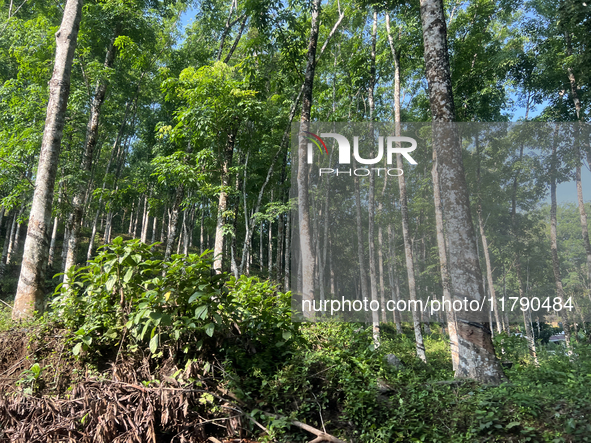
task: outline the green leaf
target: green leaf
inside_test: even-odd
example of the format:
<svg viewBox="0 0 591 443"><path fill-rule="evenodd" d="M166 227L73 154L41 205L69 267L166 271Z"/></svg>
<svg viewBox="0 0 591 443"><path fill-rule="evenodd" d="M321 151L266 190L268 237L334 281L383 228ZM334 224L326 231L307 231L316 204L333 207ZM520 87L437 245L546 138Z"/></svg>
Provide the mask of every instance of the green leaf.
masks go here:
<svg viewBox="0 0 591 443"><path fill-rule="evenodd" d="M133 275L134 268L132 267L130 267L126 273L123 280L126 283L128 283L131 279Z"/></svg>
<svg viewBox="0 0 591 443"><path fill-rule="evenodd" d="M115 275L111 275L107 281L105 285L106 289L110 292L113 288L117 280L117 276Z"/></svg>
<svg viewBox="0 0 591 443"><path fill-rule="evenodd" d="M189 304L193 303L195 300L205 294L201 291L195 291L191 296L188 301Z"/></svg>
<svg viewBox="0 0 591 443"><path fill-rule="evenodd" d="M152 354L156 353L156 351L158 347L159 338L159 334L155 334L150 341L149 346L150 350Z"/></svg>
<svg viewBox="0 0 591 443"><path fill-rule="evenodd" d="M104 336L108 338L115 339L117 338L117 334L118 335L116 330L112 328L110 328L105 332Z"/></svg>
<svg viewBox="0 0 591 443"><path fill-rule="evenodd" d="M292 336L292 333L289 331L283 331L282 334L282 336L285 341L289 340Z"/></svg>
<svg viewBox="0 0 591 443"><path fill-rule="evenodd" d="M215 329L215 324L211 322L207 324L206 327L205 331L208 336L212 337Z"/></svg>
<svg viewBox="0 0 591 443"><path fill-rule="evenodd" d="M78 356L80 354L82 347L83 344L80 342L76 344L72 350L72 353L76 356Z"/></svg>
<svg viewBox="0 0 591 443"><path fill-rule="evenodd" d="M207 305L203 305L195 309L195 318L200 319L205 319L207 315L208 311L208 309Z"/></svg>

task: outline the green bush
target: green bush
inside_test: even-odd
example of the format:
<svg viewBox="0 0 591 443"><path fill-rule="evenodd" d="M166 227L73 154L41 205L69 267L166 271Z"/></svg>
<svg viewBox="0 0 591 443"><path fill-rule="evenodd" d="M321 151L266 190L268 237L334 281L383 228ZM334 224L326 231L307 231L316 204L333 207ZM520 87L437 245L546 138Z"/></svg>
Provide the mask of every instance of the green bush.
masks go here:
<svg viewBox="0 0 591 443"><path fill-rule="evenodd" d="M273 346L278 349L293 341L297 333L290 316L290 294L279 293L269 282L261 282L254 278L228 279L226 274L216 274L212 268L211 250L199 255L173 255L168 263L160 260L153 245L145 245L137 240L123 241L120 237L101 249L97 257L84 267L70 270L67 275L68 284L60 284L45 316L74 332L72 340L74 354L89 350L111 349L124 343L128 351L147 350L154 356L161 356L164 348L187 353L199 352L205 345L219 350L227 346L241 346L245 349Z"/></svg>

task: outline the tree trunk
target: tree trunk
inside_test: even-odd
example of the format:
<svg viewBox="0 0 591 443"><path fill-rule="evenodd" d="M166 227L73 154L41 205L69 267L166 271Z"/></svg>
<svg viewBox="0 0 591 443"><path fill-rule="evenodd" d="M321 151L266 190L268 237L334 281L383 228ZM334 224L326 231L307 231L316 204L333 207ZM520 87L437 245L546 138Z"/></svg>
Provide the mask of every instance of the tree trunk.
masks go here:
<svg viewBox="0 0 591 443"><path fill-rule="evenodd" d="M146 195L144 199L144 207L142 224L141 233L141 237L140 241L143 243L147 243L149 222L150 212L148 206L148 195Z"/></svg>
<svg viewBox="0 0 591 443"><path fill-rule="evenodd" d="M167 212L167 207L165 204L163 208L162 222L160 236L160 242L163 244L166 239L165 235L166 217L168 210Z"/></svg>
<svg viewBox="0 0 591 443"><path fill-rule="evenodd" d="M157 226L158 218L154 216L153 220L152 233L151 237L151 241L150 243L152 244L156 242L156 238Z"/></svg>
<svg viewBox="0 0 591 443"><path fill-rule="evenodd" d="M314 272L314 259L312 253L312 246L308 194L307 142L305 137L300 136L298 152L297 182L298 194L298 221L301 274L302 286L298 288L302 296L302 307L305 301L312 303L314 296L313 292ZM316 63L316 54L319 30L319 16L321 0L314 0L312 4L311 26L304 83L302 94L302 110L300 122L300 132L309 131L313 92L313 86ZM304 312L304 316L313 316L311 312Z"/></svg>
<svg viewBox="0 0 591 443"><path fill-rule="evenodd" d="M406 182L403 174L398 176L400 194L399 198L401 213L403 238L404 244L407 273L409 289L409 296L410 300L416 301L417 299L414 265L409 223L408 204ZM412 313L416 344L417 357L426 362L426 356L421 329L420 314L414 309ZM402 156L397 153L397 168L402 170Z"/></svg>
<svg viewBox="0 0 591 443"><path fill-rule="evenodd" d="M494 310L494 314L498 333L501 333L501 324L493 281L492 269L487 239L484 229L484 224L482 216L481 176L481 162L480 145L478 136L477 134L476 144L477 166L478 205L477 212L480 233L486 265L486 272L490 297L491 298L492 310Z"/></svg>
<svg viewBox="0 0 591 443"><path fill-rule="evenodd" d="M106 179L110 169L113 159L119 159L120 155L121 145L120 143L126 123L128 113L130 105L129 100L126 105L125 114L112 149L110 158L107 164L103 181L97 209L90 238L87 254L87 262L92 258L95 237L96 235L98 219L103 209L103 197L106 186ZM101 230L102 228L102 218L101 220Z"/></svg>
<svg viewBox="0 0 591 443"><path fill-rule="evenodd" d="M453 126L455 115L447 46L446 27L442 0L420 0L424 47L424 52L433 125L433 144L437 152L438 167L450 256L449 267L454 298L460 300L469 297L481 303L485 298L476 246L476 236L472 223L468 190L464 173L460 140L456 130ZM461 312L456 317L458 336L459 363L455 376L473 378L483 383L500 384L505 378L501 366L496 358L492 342L489 323L471 319L468 312Z"/></svg>
<svg viewBox="0 0 591 443"><path fill-rule="evenodd" d="M416 301L417 299L413 256L409 228L408 203L405 176L402 174L398 176L399 188L399 199L401 210L402 226L405 255L409 289L409 294L410 300ZM401 121L400 82L399 56L395 50L389 30L389 15L386 16L387 31L392 52L395 63L395 109L396 135L400 136L400 128L399 124ZM415 309L412 313L413 323L415 335L417 356L422 360L426 362L426 356L421 329L420 318L419 314ZM397 153L397 168L402 169L402 156Z"/></svg>
<svg viewBox="0 0 591 443"><path fill-rule="evenodd" d="M203 254L204 250L204 214L205 212L204 203L202 203L201 208L200 232L200 254Z"/></svg>
<svg viewBox="0 0 591 443"><path fill-rule="evenodd" d="M142 202L141 195L138 199L136 208L137 207L133 223L132 232L132 238L135 239L137 238L138 227L139 223L140 217L144 215Z"/></svg>
<svg viewBox="0 0 591 443"><path fill-rule="evenodd" d="M273 254L272 232L272 224L273 226L272 220L269 220L268 239L268 256L267 265L269 278L271 278L272 274Z"/></svg>
<svg viewBox="0 0 591 443"><path fill-rule="evenodd" d="M8 251L12 237L13 232L16 221L16 213L14 213L12 218L12 222L8 225L6 230L4 243L2 253L0 260L0 278L3 278L6 268L8 255Z"/></svg>
<svg viewBox="0 0 591 443"><path fill-rule="evenodd" d="M557 124L554 133L554 138L552 148L551 169L550 173L551 179L551 250L553 274L555 282L557 296L561 299L562 306L565 304L565 296L561 278L560 267L557 244L557 199L556 194L558 162L557 152L558 136L558 126ZM563 325L563 329L565 334L565 343L570 353L571 351L571 332L566 309L562 308L559 313L561 317Z"/></svg>
<svg viewBox="0 0 591 443"><path fill-rule="evenodd" d="M290 267L291 265L290 261L291 255L291 211L286 214L286 230L285 245L284 268L284 291L289 291L291 287L291 271Z"/></svg>
<svg viewBox="0 0 591 443"><path fill-rule="evenodd" d="M433 149L433 160L432 175L436 222L436 231L438 248L440 265L440 270L443 293L443 299L452 302L451 278L449 273L447 253L444 231L443 212L441 200L440 186L436 151ZM457 330L457 324L455 312L451 309L446 309L446 313L452 360L452 365L455 372L459 366L459 348Z"/></svg>
<svg viewBox="0 0 591 443"><path fill-rule="evenodd" d="M575 179L576 183L578 204L583 241L587 258L587 274L588 296L591 301L591 246L588 229L587 220L587 216L584 204L582 183L581 180L581 166L582 162L580 146L583 140L588 140L586 126L581 125L576 128L578 136L575 140L575 157L576 164ZM569 65L567 69L571 92L572 99L576 109L577 120L582 121L582 112L581 103L578 94L578 86L572 69ZM567 31L566 35L567 51L567 55L572 55L572 51L570 37L570 35ZM582 129L585 136L581 136L580 132Z"/></svg>
<svg viewBox="0 0 591 443"><path fill-rule="evenodd" d="M91 172L93 163L94 151L98 141L99 121L102 107L106 94L108 83L107 79L100 79L97 83L93 100L91 105L89 121L87 127L84 153L81 165L81 170L88 175ZM72 201L72 219L71 230L68 243L68 250L66 258L66 271L76 264L76 254L79 241L81 224L83 216L85 191L78 190L75 195ZM111 68L114 60L116 49L114 44L117 33L116 31L106 52L104 68ZM68 284L66 276L63 283Z"/></svg>
<svg viewBox="0 0 591 443"><path fill-rule="evenodd" d="M524 291L522 272L520 257L519 242L519 235L517 223L517 216L516 212L518 181L521 170L520 169L516 171L513 183L511 220L512 222L512 229L515 242L515 264L518 283L519 296L520 300L527 297ZM529 351L536 365L538 364L535 342L535 338L528 317L528 310L524 311L522 309L524 323L528 344ZM523 143L520 148L519 164L521 164L523 156ZM496 311L496 304L495 306L495 313Z"/></svg>
<svg viewBox="0 0 591 443"><path fill-rule="evenodd" d="M222 271L224 244L224 232L223 232L225 224L224 213L227 207L228 195L227 189L229 185L229 168L231 167L235 143L235 132L231 131L227 134L227 139L224 151L224 157L222 166L221 187L219 195L214 250L214 270L219 273Z"/></svg>
<svg viewBox="0 0 591 443"><path fill-rule="evenodd" d="M81 18L82 0L68 0L65 6L61 25L56 35L56 56L52 78L49 83L50 88L46 119L39 160L35 188L28 226L28 231L12 316L13 320L20 320L31 316L34 311L42 312L45 287L44 281L48 255L48 231L51 221L53 197L56 176L70 85L71 68L77 41L77 36Z"/></svg>
<svg viewBox="0 0 591 443"><path fill-rule="evenodd" d="M13 222L11 230L11 235L7 253L6 264L9 265L13 260L13 256L16 254L18 245L18 233L20 228L19 219L21 217L24 210L25 205L23 202L18 213L16 213Z"/></svg>
<svg viewBox="0 0 591 443"><path fill-rule="evenodd" d="M398 274L396 267L396 261L394 240L394 232L390 223L388 226L389 255L391 261L389 267L389 281L392 293L392 299L396 308L400 296L400 292ZM396 309L394 309L393 314L397 332L401 334L403 332L402 329L401 317L400 312Z"/></svg>
<svg viewBox="0 0 591 443"><path fill-rule="evenodd" d="M368 229L369 269L371 294L371 301L378 301L377 273L374 232L375 230L375 175L371 173L369 176ZM376 50L377 28L377 12L374 8L373 15L373 20L371 38L372 43L370 57L370 75L368 93L368 100L370 112L370 133L373 138L373 124L375 109L374 91L376 80ZM372 327L374 346L377 348L380 344L379 315L378 311L372 310ZM375 154L372 146L372 159Z"/></svg>
<svg viewBox="0 0 591 443"><path fill-rule="evenodd" d="M183 199L184 193L184 185L179 185L176 190L175 195L175 199L173 205L169 214L169 220L167 240L164 261L169 261L171 256L175 238L176 237L178 221L179 209Z"/></svg>
<svg viewBox="0 0 591 443"><path fill-rule="evenodd" d="M55 217L53 225L51 238L49 251L48 262L48 267L52 268L55 252L55 248L56 244L59 219L58 217Z"/></svg>
<svg viewBox="0 0 591 443"><path fill-rule="evenodd" d="M356 205L356 219L357 241L358 264L361 294L361 301L369 295L369 291L366 278L364 265L365 261L364 247L362 227L361 201L359 181L358 176L355 176L354 181ZM354 168L356 164L354 160Z"/></svg>

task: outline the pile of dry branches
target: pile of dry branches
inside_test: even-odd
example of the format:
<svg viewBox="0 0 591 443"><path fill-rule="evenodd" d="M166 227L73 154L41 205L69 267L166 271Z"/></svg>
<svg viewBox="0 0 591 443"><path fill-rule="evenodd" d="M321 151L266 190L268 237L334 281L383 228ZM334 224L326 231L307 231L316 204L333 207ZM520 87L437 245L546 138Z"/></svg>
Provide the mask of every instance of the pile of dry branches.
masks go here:
<svg viewBox="0 0 591 443"><path fill-rule="evenodd" d="M164 439L173 442L200 442L206 440L214 425L221 426L232 433L239 427L241 412L223 403L217 417L212 419L207 416L208 403L206 390L162 387L152 388L116 381L86 381L76 385L67 399L18 395L0 398L0 441L28 442L95 442L99 443L116 442L126 443L155 442Z"/></svg>

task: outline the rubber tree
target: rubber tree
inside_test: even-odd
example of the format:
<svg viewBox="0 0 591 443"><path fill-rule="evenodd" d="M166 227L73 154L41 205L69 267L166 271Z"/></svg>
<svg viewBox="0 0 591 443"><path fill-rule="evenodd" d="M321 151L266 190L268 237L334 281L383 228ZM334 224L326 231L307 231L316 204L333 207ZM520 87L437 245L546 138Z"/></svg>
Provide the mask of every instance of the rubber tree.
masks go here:
<svg viewBox="0 0 591 443"><path fill-rule="evenodd" d="M455 119L455 112L447 43L447 32L442 0L420 0L426 72L429 90L430 105L433 123L433 144L436 151L446 232L449 248L449 266L452 288L452 298L462 300L466 297L481 302L485 297L477 249L476 236L472 221L468 191L462 159L462 151L459 136L453 123ZM456 377L471 378L484 383L499 384L506 378L494 351L489 323L469 318L468 312L456 312L459 363L455 371Z"/></svg>
<svg viewBox="0 0 591 443"><path fill-rule="evenodd" d="M65 6L61 25L56 34L56 53L53 73L49 85L49 99L34 192L22 264L12 316L14 320L20 320L31 316L35 310L43 311L44 282L49 248L49 240L55 183L70 88L71 71L82 13L82 0L68 0Z"/></svg>

